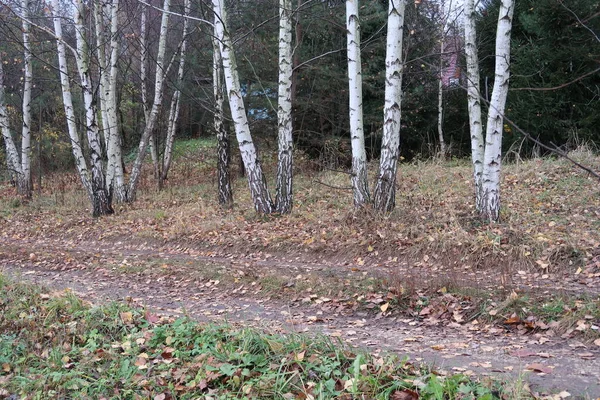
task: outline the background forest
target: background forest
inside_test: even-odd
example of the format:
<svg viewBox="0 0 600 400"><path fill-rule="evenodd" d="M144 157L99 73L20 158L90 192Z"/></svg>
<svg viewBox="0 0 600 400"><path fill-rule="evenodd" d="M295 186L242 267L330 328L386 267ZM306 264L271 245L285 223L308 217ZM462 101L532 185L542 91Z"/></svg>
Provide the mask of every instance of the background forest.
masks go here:
<svg viewBox="0 0 600 400"><path fill-rule="evenodd" d="M512 36L511 89L507 104L507 117L543 143L572 148L582 143L598 143L600 120L600 88L597 2L590 0L554 1L517 1ZM439 1L409 1L405 17L401 155L407 160L432 157L439 153L438 124L438 84L440 72L452 68L456 79L443 86L443 133L450 156L467 157L470 151L468 115L463 72L465 63L461 51L461 11L456 6L450 15ZM351 162L349 133L345 13L343 1L301 1L294 17L293 125L295 149L304 153L322 167L349 167ZM265 155L276 147L277 115L277 50L278 4L273 0L235 1L228 2L231 30L251 131ZM31 129L34 179L52 172L74 168L61 99L54 39L42 29L34 26L31 33L32 64L34 73ZM214 136L213 117L211 26L192 20L183 81L177 82L177 67L170 68L166 77L165 98L167 104L176 88L181 91L180 120L176 134L179 139ZM118 52L118 121L125 163L133 160L144 128L144 109L141 91L140 58L140 12L146 5L136 1L123 1L120 5L120 42ZM378 158L381 143L387 1L365 1L361 7L365 144L369 159ZM23 54L19 5L4 2L1 9L1 47L8 114L13 126L20 126L23 76ZM489 98L494 75L493 55L498 1L484 1L478 6L477 25L481 70L481 88ZM540 149L506 124L503 146L509 157L523 158L539 154ZM154 73L162 4L156 4L148 12L148 69ZM165 57L175 57L181 42L183 4L174 1ZM31 22L42 27L49 27L48 5L35 0L31 5ZM164 149L169 108L164 106L155 129L156 149ZM211 20L211 6L202 2L192 2L190 15ZM74 97L78 124L83 124L85 111L79 95ZM75 45L74 29L65 27L65 40ZM439 47L443 37L447 43L456 40L456 48L446 45L442 55ZM448 61L457 49L459 55L456 63ZM7 179L6 163L2 160L2 175ZM97 69L97 60L91 60L91 70Z"/></svg>

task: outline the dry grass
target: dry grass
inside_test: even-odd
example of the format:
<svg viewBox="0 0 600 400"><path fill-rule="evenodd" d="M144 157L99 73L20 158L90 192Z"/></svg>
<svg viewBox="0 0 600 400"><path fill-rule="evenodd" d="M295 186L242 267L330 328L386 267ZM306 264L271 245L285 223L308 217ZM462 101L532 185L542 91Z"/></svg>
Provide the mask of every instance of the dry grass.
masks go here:
<svg viewBox="0 0 600 400"><path fill-rule="evenodd" d="M591 258L593 249L600 247L599 229L600 201L597 182L564 160L540 159L504 165L502 192L502 222L491 225L482 223L473 212L471 169L467 161L432 161L401 164L398 174L397 207L390 215L381 216L368 209L354 210L350 191L333 189L318 182L341 187L349 186L347 174L330 171L315 172L306 160L299 158L295 183L295 208L290 216L260 216L254 212L245 179L240 177L233 182L236 205L232 211L221 210L216 202L216 179L214 169L204 154L196 164L190 156L174 166L168 187L161 192L157 192L148 167L142 182L138 201L130 205L117 205L115 215L96 220L89 217L85 196L73 174L56 175L47 179L43 193L26 206L15 205L11 198L12 189L4 187L0 193L3 199L0 215L4 215L3 229L7 234L50 235L70 235L85 239L118 240L123 237L181 243L217 250L231 248L245 252L264 252L311 257L336 257L339 262L352 264L394 262L399 264L467 270L494 270L507 275L518 269L541 269L545 272L577 267L586 259ZM572 156L600 170L600 159L589 152L581 151ZM274 160L267 160L265 170L273 177ZM375 176L376 165L372 165L370 177Z"/></svg>

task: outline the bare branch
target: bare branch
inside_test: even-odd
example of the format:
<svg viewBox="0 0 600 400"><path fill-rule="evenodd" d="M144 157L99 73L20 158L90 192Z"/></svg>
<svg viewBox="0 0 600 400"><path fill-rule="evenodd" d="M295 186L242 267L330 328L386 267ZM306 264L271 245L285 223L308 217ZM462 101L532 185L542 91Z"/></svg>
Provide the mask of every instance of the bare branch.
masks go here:
<svg viewBox="0 0 600 400"><path fill-rule="evenodd" d="M546 88L534 87L512 88L508 90L512 91L552 91L564 88L585 78L598 72L600 72L600 68L598 68L581 76L569 82L554 87Z"/></svg>

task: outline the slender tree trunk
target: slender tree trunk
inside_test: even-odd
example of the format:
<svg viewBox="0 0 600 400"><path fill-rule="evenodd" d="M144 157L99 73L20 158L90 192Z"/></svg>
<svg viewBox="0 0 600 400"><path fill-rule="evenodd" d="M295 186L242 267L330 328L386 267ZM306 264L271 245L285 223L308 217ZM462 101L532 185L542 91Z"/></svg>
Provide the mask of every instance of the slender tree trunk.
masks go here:
<svg viewBox="0 0 600 400"><path fill-rule="evenodd" d="M217 164L218 186L218 200L220 205L224 208L228 209L233 207L233 195L231 187L229 163L230 161L230 145L228 133L224 126L224 114L223 105L224 101L223 88L224 84L223 80L222 63L219 42L213 37L213 90L215 102L214 119L214 127L217 137L217 153L218 157Z"/></svg>
<svg viewBox="0 0 600 400"><path fill-rule="evenodd" d="M404 13L406 0L390 0L389 4L386 53L386 77L383 134L379 173L374 193L373 205L376 210L383 212L391 211L395 206L395 192L397 165L399 154L401 110L403 64L402 59L402 45Z"/></svg>
<svg viewBox="0 0 600 400"><path fill-rule="evenodd" d="M438 130L438 135L440 146L440 150L439 154L442 159L445 159L447 151L446 144L444 139L443 130L443 117L444 113L443 100L443 82L441 78L438 81L438 122L437 126Z"/></svg>
<svg viewBox="0 0 600 400"><path fill-rule="evenodd" d="M179 117L180 107L181 88L183 81L187 44L187 39L189 32L189 19L185 17L182 35L182 41L180 49L180 56L177 77L176 88L171 101L168 123L168 127L162 166L159 179L159 188L163 188L163 183L167 178L171 164L173 149L173 145ZM184 15L188 16L190 12L190 0L184 0Z"/></svg>
<svg viewBox="0 0 600 400"><path fill-rule="evenodd" d="M488 118L486 130L486 139L483 170L483 176L482 216L492 222L498 221L500 212L500 183L503 118L509 88L510 66L510 38L514 8L514 0L502 0L501 2L496 39L495 78L488 114Z"/></svg>
<svg viewBox="0 0 600 400"><path fill-rule="evenodd" d="M27 188L21 187L21 185L25 185L19 153L13 139L10 127L5 98L4 70L3 69L4 61L2 58L2 52L0 52L0 130L5 143L7 163L7 166L11 177L15 182L17 186L17 191L19 194Z"/></svg>
<svg viewBox="0 0 600 400"><path fill-rule="evenodd" d="M292 135L293 131L292 120L292 55L292 0L280 0L279 6L280 18L279 41L279 73L278 96L278 159L276 201L276 211L282 214L291 212L293 204L293 142Z"/></svg>
<svg viewBox="0 0 600 400"><path fill-rule="evenodd" d="M226 16L224 0L212 0L215 14L215 36L219 42L222 58L225 79L231 111L241 155L244 165L255 209L258 213L267 214L273 212L273 206L266 182L251 135L246 115L245 108L241 92L236 63L230 35L226 28Z"/></svg>
<svg viewBox="0 0 600 400"><path fill-rule="evenodd" d="M443 130L443 119L444 115L443 100L445 56L444 52L445 48L445 40L447 27L449 16L452 6L452 0L450 3L448 14L446 14L445 5L445 1L441 0L440 7L443 17L441 23L440 46L440 52L438 90L438 137L440 145L440 149L439 156L443 159L445 159L447 155L447 147L444 139Z"/></svg>
<svg viewBox="0 0 600 400"><path fill-rule="evenodd" d="M301 9L305 1L306 0L297 0L297 10L294 16L295 46L293 50L292 78L291 95L291 99L292 105L296 104L299 71L295 68L300 64L299 49L302 42L303 35L303 31L301 19L302 14ZM292 114L294 114L294 110L292 110Z"/></svg>
<svg viewBox="0 0 600 400"><path fill-rule="evenodd" d="M62 16L58 15L60 9L59 4L59 0L52 0L52 14L57 45L57 52L64 109L66 117L68 131L71 143L72 152L75 160L75 164L81 180L84 187L92 204L95 202L94 194L87 164L82 149L75 121L75 116L72 99L67 62L65 45L62 32Z"/></svg>
<svg viewBox="0 0 600 400"><path fill-rule="evenodd" d="M446 144L444 139L443 130L443 76L444 58L444 54L445 24L442 30L442 35L440 47L440 70L438 82L438 134L440 146L440 155L442 159L446 159L447 151Z"/></svg>
<svg viewBox="0 0 600 400"><path fill-rule="evenodd" d="M136 196L136 192L147 147L153 132L162 107L163 96L164 90L163 86L165 77L165 59L166 43L169 21L170 0L164 0L163 7L163 11L161 23L157 58L156 61L156 70L154 99L146 121L145 127L138 149L138 153L132 168L127 194L129 202L134 201Z"/></svg>
<svg viewBox="0 0 600 400"><path fill-rule="evenodd" d="M21 5L24 18L22 18L22 30L24 57L24 77L23 94L22 117L23 122L21 140L21 174L19 174L19 181L18 188L21 195L29 199L32 197L31 162L31 96L33 84L32 59L31 45L29 36L30 34L29 13L29 0L22 0Z"/></svg>
<svg viewBox="0 0 600 400"><path fill-rule="evenodd" d="M96 34L98 42L97 49L100 77L100 103L103 129L108 162L107 166L106 179L107 188L116 202L124 202L126 198L126 190L122 159L122 147L118 128L117 85L118 61L118 27L119 23L118 16L119 0L112 0L106 8L98 2L95 3L95 12ZM110 38L105 34L104 27L107 20L104 12L107 7L110 13L110 18L108 23L110 27ZM106 53L106 43L109 43L110 54Z"/></svg>
<svg viewBox="0 0 600 400"><path fill-rule="evenodd" d="M149 106L148 91L147 85L148 73L147 69L148 65L147 26L147 9L144 5L141 17L141 27L140 32L141 56L140 60L141 90L142 102L144 111L145 125L147 126L150 119L150 114L151 110ZM148 141L153 168L154 177L157 179L159 190L161 189L160 170L157 149L156 137L153 130L151 131ZM157 77L159 72L157 63ZM165 14L163 12L163 19Z"/></svg>
<svg viewBox="0 0 600 400"><path fill-rule="evenodd" d="M465 0L464 17L465 47L467 70L467 86L469 118L471 142L471 155L473 167L473 173L475 197L475 204L477 212L482 212L482 183L484 152L484 142L482 130L482 118L480 98L480 77L475 25L474 18L474 0Z"/></svg>
<svg viewBox="0 0 600 400"><path fill-rule="evenodd" d="M360 37L359 0L346 0L347 43L348 63L349 91L349 109L350 129L352 153L352 182L354 203L355 207L361 207L370 201L368 185L367 164L366 154L364 141L363 118L362 91L362 83Z"/></svg>
<svg viewBox="0 0 600 400"><path fill-rule="evenodd" d="M92 213L95 217L113 213L111 198L107 190L101 154L102 154L99 131L98 125L96 121L97 110L96 109L88 58L89 52L86 31L84 25L84 15L85 11L84 7L83 0L76 0L75 20L77 52L76 62L80 77L84 101L86 120L86 134L88 141L90 154L91 174L91 182L93 195L92 208Z"/></svg>

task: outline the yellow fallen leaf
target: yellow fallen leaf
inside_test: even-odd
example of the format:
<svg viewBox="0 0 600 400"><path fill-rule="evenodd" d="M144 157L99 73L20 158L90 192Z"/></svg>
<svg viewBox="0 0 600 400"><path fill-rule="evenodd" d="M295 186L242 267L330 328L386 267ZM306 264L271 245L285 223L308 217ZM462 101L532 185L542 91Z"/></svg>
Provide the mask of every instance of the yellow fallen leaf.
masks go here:
<svg viewBox="0 0 600 400"><path fill-rule="evenodd" d="M389 305L389 301L388 303L385 303L380 306L381 311L384 312L388 309Z"/></svg>
<svg viewBox="0 0 600 400"><path fill-rule="evenodd" d="M121 320L122 318L123 323L127 324L132 322L133 320L133 316L132 312L121 312L120 314Z"/></svg>

